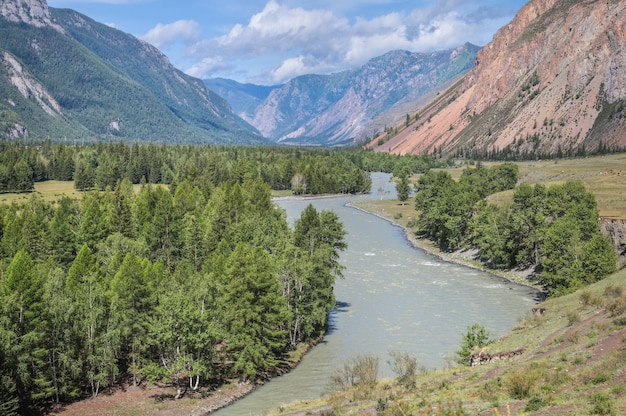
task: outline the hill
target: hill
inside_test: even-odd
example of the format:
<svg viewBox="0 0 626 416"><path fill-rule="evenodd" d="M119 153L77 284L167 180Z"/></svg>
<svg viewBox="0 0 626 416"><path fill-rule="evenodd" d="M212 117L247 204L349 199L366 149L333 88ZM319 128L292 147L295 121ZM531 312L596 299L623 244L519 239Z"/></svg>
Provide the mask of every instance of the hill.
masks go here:
<svg viewBox="0 0 626 416"><path fill-rule="evenodd" d="M419 119L396 135L379 135L369 145L378 151L420 154L438 152L456 156L530 158L548 155L557 156L624 148L626 143L626 66L624 47L626 43L626 4L622 1L607 2L560 0L533 1L526 4L509 24L501 28L490 43L478 53L473 68L463 79L418 110Z"/></svg>
<svg viewBox="0 0 626 416"><path fill-rule="evenodd" d="M353 415L377 414L382 415L408 414L449 415L492 415L521 414L544 415L581 414L616 415L626 413L626 291L626 271L621 271L600 282L573 294L549 300L539 305L509 334L474 354L476 367L461 366L437 371L416 368L413 376L404 379L386 380L373 385L358 383L319 400L284 406L270 414L291 416L332 414Z"/></svg>
<svg viewBox="0 0 626 416"><path fill-rule="evenodd" d="M254 129L234 114L226 101L206 88L201 80L190 77L173 67L165 56L152 46L118 30L99 23L72 10L49 8L44 0L1 0L0 5L0 95L5 98L0 102L0 137L13 139L22 138L83 141L108 140L140 140L173 143L222 143L257 144L266 143Z"/></svg>
<svg viewBox="0 0 626 416"><path fill-rule="evenodd" d="M233 81L217 80L205 80L206 84L228 99L237 113L260 131L263 136L280 143L296 144L341 145L351 144L384 129L398 120L404 120L408 108L414 108L423 96L469 70L479 49L476 45L466 44L455 49L424 54L404 51L392 51L371 60L361 67L352 70L326 75L306 75L295 78L283 85L270 87L263 87L239 84Z"/></svg>

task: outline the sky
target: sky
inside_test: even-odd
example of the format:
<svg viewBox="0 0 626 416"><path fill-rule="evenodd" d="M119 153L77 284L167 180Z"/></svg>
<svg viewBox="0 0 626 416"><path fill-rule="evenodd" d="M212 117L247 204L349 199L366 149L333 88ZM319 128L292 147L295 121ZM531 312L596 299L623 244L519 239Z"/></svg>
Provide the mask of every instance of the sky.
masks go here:
<svg viewBox="0 0 626 416"><path fill-rule="evenodd" d="M359 67L372 58L397 49L425 53L457 47L467 42L480 46L486 45L498 29L510 21L526 0L239 0L47 0L49 7L73 9L97 21L111 26L151 43L162 51L177 68L193 76L204 79L218 77L264 85L276 85L303 74L326 74Z"/></svg>

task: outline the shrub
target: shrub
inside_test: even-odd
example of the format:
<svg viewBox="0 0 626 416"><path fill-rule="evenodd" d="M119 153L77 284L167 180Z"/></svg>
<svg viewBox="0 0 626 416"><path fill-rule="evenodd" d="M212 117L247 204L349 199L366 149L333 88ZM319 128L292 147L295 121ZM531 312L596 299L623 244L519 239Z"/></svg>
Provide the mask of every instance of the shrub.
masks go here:
<svg viewBox="0 0 626 416"><path fill-rule="evenodd" d="M625 311L626 313L626 296L622 296L616 299L615 299L608 304L606 308L609 313L611 317L616 317L622 315Z"/></svg>
<svg viewBox="0 0 626 416"><path fill-rule="evenodd" d="M389 364L392 370L397 376L398 383L408 389L415 387L416 379L415 381L418 367L416 358L408 353L390 352L392 360Z"/></svg>
<svg viewBox="0 0 626 416"><path fill-rule="evenodd" d="M622 296L624 291L622 286L618 286L610 285L609 286L605 288L604 294L608 297L614 298L618 298Z"/></svg>
<svg viewBox="0 0 626 416"><path fill-rule="evenodd" d="M588 306L591 304L592 295L590 291L586 290L585 290L580 293L580 300L583 306L587 307Z"/></svg>
<svg viewBox="0 0 626 416"><path fill-rule="evenodd" d="M331 377L331 386L339 390L343 390L360 385L365 385L370 386L376 383L378 374L379 358L374 356L359 356L354 359L350 360L344 364L343 369L337 370L335 372Z"/></svg>
<svg viewBox="0 0 626 416"><path fill-rule="evenodd" d="M532 389L532 382L530 378L525 373L520 371L517 371L511 374L510 374L507 380L507 387L510 397L514 399L523 399L529 396Z"/></svg>
<svg viewBox="0 0 626 416"><path fill-rule="evenodd" d="M612 400L610 398L607 393L601 392L603 393L597 393L590 396L590 402L592 406L591 414L606 415L615 415L616 413L615 407Z"/></svg>
<svg viewBox="0 0 626 416"><path fill-rule="evenodd" d="M530 398L525 407L524 411L529 412L537 411L538 410L550 403L549 402L543 398L539 396L535 395Z"/></svg>
<svg viewBox="0 0 626 416"><path fill-rule="evenodd" d="M578 312L574 310L571 310L567 312L568 325L571 326L580 321L580 317Z"/></svg>

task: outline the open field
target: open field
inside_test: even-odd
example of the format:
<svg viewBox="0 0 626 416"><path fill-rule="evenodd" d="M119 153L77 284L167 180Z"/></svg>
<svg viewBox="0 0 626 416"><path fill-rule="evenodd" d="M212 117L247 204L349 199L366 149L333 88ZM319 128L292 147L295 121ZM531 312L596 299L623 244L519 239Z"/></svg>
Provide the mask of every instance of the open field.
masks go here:
<svg viewBox="0 0 626 416"><path fill-rule="evenodd" d="M519 182L532 185L542 183L547 186L563 183L567 181L577 180L582 182L587 190L595 195L601 217L608 217L626 219L626 154L614 154L616 155L599 156L580 159L570 159L524 162L515 162L519 167ZM489 197L490 201L496 203L504 203L511 200L514 191L506 191ZM454 179L458 179L465 167L460 168L446 169ZM485 162L486 167L504 162Z"/></svg>
<svg viewBox="0 0 626 416"><path fill-rule="evenodd" d="M54 201L64 196L77 199L81 199L86 192L75 190L73 181L63 181L49 180L51 181L39 182L34 183L34 192L18 193L12 193L0 194L0 203L4 203L9 204L13 202L23 202L34 196L39 197L46 201ZM137 184L132 186L136 194L141 189L141 185ZM162 187L167 185L158 185Z"/></svg>
<svg viewBox="0 0 626 416"><path fill-rule="evenodd" d="M81 198L82 192L75 190L73 181L47 181L45 182L39 182L35 183L35 188L34 192L28 193L14 193L0 194L0 203L24 202L34 195L38 196L47 201L53 201L63 196L68 196L74 198Z"/></svg>

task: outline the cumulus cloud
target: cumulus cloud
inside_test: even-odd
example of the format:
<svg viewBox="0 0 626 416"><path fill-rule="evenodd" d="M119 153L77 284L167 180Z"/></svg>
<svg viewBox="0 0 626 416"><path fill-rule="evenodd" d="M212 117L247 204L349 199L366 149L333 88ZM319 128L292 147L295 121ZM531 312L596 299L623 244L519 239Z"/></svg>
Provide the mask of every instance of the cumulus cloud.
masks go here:
<svg viewBox="0 0 626 416"><path fill-rule="evenodd" d="M200 38L201 33L199 24L192 20L179 20L170 24L158 24L144 35L141 38L159 48L165 49L168 48L178 41L181 41L187 44L197 42Z"/></svg>
<svg viewBox="0 0 626 416"><path fill-rule="evenodd" d="M368 60L391 50L400 49L423 52L452 48L469 41L480 45L489 41L491 34L503 23L495 20L499 17L486 13L483 18L467 0L448 0L444 2L437 2L426 8L416 9L409 13L391 13L371 18L356 18L351 21L326 8L291 7L276 0L270 0L260 12L252 16L247 24L236 24L224 35L196 42L187 49L186 58L195 62L186 72L201 77L213 76L215 72L232 70L234 66L224 63L236 61L247 65L248 79L257 82L280 83L296 76L311 73L325 73L337 71L363 64ZM175 37L167 37L166 33L183 35L181 23L180 27L157 27L150 32L163 43ZM487 37L483 34L487 25L496 25ZM195 35L196 31L190 30L188 39ZM260 67L271 60L273 65Z"/></svg>

